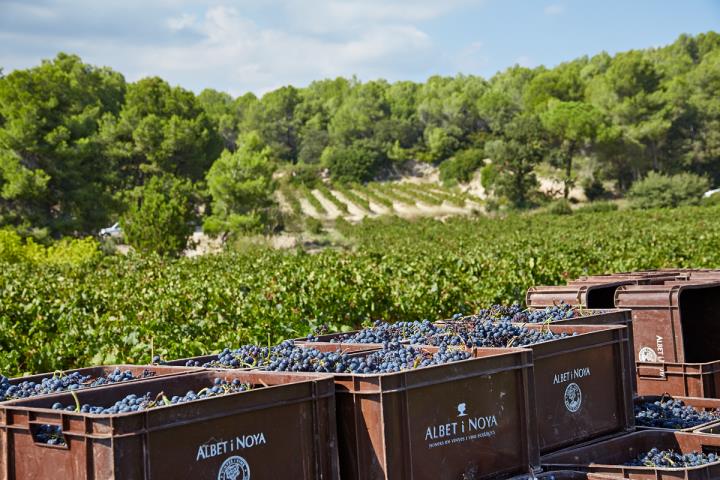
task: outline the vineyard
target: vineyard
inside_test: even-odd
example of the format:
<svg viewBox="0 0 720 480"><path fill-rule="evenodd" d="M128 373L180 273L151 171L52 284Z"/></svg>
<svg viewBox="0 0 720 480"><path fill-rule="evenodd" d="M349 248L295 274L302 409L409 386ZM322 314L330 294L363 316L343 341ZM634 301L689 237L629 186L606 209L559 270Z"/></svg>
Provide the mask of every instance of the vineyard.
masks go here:
<svg viewBox="0 0 720 480"><path fill-rule="evenodd" d="M0 372L8 375L128 361L147 362L156 354L170 359L192 356L247 342L274 344L285 338L304 336L323 324L333 331L354 329L375 319L392 320L441 319L457 313L470 313L493 302L521 301L527 287L538 284L557 284L582 274L673 266L716 267L720 264L720 210L716 207L692 207L644 212L625 211L557 216L542 214L489 218L453 217L444 222L431 219L409 221L390 216L366 220L356 225L344 224L339 230L354 245L346 250L326 250L312 255L299 251L281 251L260 247L242 252L173 260L150 256L93 256L74 265L16 260L2 264L0 311ZM383 195L382 188L371 186L365 191L348 190L373 204Z"/></svg>
<svg viewBox="0 0 720 480"><path fill-rule="evenodd" d="M283 185L277 196L286 213L298 218L309 217L323 221L331 221L340 218L352 222L357 222L368 217L373 218L386 215L394 215L406 218L429 217L446 217L456 215L467 215L482 210L482 199L469 193L463 192L456 188L448 188L436 183L426 182L421 183L401 182L372 182L364 185L356 183L351 185L336 183L328 185L319 181L313 189L303 185L297 186Z"/></svg>

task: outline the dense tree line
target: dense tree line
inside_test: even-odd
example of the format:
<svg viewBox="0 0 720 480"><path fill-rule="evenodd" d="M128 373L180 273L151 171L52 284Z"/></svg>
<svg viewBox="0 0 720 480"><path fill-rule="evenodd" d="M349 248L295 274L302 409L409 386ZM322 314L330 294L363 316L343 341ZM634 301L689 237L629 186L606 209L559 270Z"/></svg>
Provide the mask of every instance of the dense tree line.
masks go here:
<svg viewBox="0 0 720 480"><path fill-rule="evenodd" d="M254 230L267 223L268 209L272 205L273 173L280 169L297 178L313 180L324 170L337 181L366 181L389 174L409 159L437 164L447 179L467 180L469 173L482 166L487 188L516 207L531 206L537 185L536 166L543 161L561 170L565 197L577 180L576 165L580 157L593 168L584 186L588 192L602 190L602 181L612 181L621 194L650 172L669 174L693 172L707 177L713 185L720 182L720 35L712 32L695 36L684 35L667 47L582 57L552 68L511 67L487 80L477 76L431 77L425 83L373 81L339 78L313 82L305 88L283 87L258 97L251 93L238 97L207 89L198 95L154 77L128 84L118 72L85 64L77 56L62 54L36 67L0 76L0 223L27 231L42 230L54 235L91 233L125 212L127 227L163 214L191 225L202 204L209 231ZM174 203L173 212L160 212L166 203ZM172 202L170 191L183 197Z"/></svg>

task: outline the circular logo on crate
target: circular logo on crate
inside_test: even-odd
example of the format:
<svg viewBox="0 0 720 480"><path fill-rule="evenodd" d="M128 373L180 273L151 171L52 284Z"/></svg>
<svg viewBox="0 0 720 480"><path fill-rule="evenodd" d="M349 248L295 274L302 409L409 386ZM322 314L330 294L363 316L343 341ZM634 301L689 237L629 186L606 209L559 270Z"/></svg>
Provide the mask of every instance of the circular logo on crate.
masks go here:
<svg viewBox="0 0 720 480"><path fill-rule="evenodd" d="M248 464L245 459L239 456L233 456L226 459L221 466L219 472L217 479L220 480L250 480L250 469Z"/></svg>
<svg viewBox="0 0 720 480"><path fill-rule="evenodd" d="M656 363L658 359L656 352L652 349L648 347L644 347L640 349L638 356L638 360L641 362L647 362Z"/></svg>
<svg viewBox="0 0 720 480"><path fill-rule="evenodd" d="M581 408L582 400L582 395L581 388L575 383L570 383L566 388L564 396L565 405L568 411L572 412L576 412Z"/></svg>

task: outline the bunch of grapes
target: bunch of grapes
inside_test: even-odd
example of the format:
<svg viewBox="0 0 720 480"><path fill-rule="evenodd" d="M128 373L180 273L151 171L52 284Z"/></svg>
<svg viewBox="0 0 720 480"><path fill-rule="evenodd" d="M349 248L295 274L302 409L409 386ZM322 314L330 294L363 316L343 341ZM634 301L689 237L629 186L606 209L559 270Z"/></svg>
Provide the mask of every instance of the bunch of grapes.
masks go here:
<svg viewBox="0 0 720 480"><path fill-rule="evenodd" d="M318 372L366 374L391 373L468 359L471 353L463 349L452 349L445 347L439 348L437 352L429 352L416 347L403 345L398 342L386 342L381 350L365 354L348 354L340 352L321 352L315 349L294 346L291 341L285 341L271 355L267 369L273 371Z"/></svg>
<svg viewBox="0 0 720 480"><path fill-rule="evenodd" d="M345 371L343 365L347 358L347 354L340 351L330 352L322 352L314 348L298 346L291 340L287 340L269 350L269 356L262 362L261 367L266 370L277 371L306 372L331 373L339 373Z"/></svg>
<svg viewBox="0 0 720 480"><path fill-rule="evenodd" d="M65 439L62 433L62 429L60 426L43 424L38 426L34 436L38 443L44 443L50 445L64 446L66 443Z"/></svg>
<svg viewBox="0 0 720 480"><path fill-rule="evenodd" d="M578 308L562 302L556 305L534 310L523 310L520 305L516 303L511 305L494 305L488 308L480 310L477 314L468 317L464 320L471 323L500 322L531 323L549 323L576 317L590 312L582 312ZM452 319L459 320L463 317L461 314L455 314Z"/></svg>
<svg viewBox="0 0 720 480"><path fill-rule="evenodd" d="M716 410L712 411L708 411L698 410L690 405L685 405L683 401L673 399L669 397L665 397L657 401L644 402L635 406L635 417L637 425L660 428L677 429L684 429L720 419L720 411Z"/></svg>
<svg viewBox="0 0 720 480"><path fill-rule="evenodd" d="M371 327L352 334L341 336L333 341L348 343L383 343L401 342L417 345L487 347L510 347L526 346L548 341L568 337L567 333L556 334L547 329L532 329L508 320L496 320L451 323L436 325L427 321L419 322L402 322L391 324L384 322L377 322Z"/></svg>
<svg viewBox="0 0 720 480"><path fill-rule="evenodd" d="M189 367L220 368L257 368L263 366L270 355L270 348L253 345L244 345L236 349L225 348L215 359L202 363L196 360L188 360L185 365Z"/></svg>
<svg viewBox="0 0 720 480"><path fill-rule="evenodd" d="M210 368L251 368L267 370L312 372L331 373L336 372L336 364L347 355L339 350L335 352L322 352L314 348L295 345L294 340L285 340L281 344L269 348L252 345L245 345L235 349L226 348L212 360L202 363L196 360L187 360L186 366Z"/></svg>
<svg viewBox="0 0 720 480"><path fill-rule="evenodd" d="M404 346L397 342L386 342L381 350L365 355L356 354L352 355L341 351L329 352L322 352L314 348L297 346L291 340L287 340L271 350L265 369L273 371L346 373L362 374L395 372L403 370L447 362L450 358L444 350L436 355L427 353L415 348ZM463 351L456 354L456 359L464 359L469 357L469 353Z"/></svg>
<svg viewBox="0 0 720 480"><path fill-rule="evenodd" d="M510 305L504 305L496 304L484 309L479 310L477 313L466 318L466 321L511 321L519 315L522 315L523 311L521 306L517 303L514 303ZM454 320L459 320L464 317L458 313L451 318Z"/></svg>
<svg viewBox="0 0 720 480"><path fill-rule="evenodd" d="M330 340L333 343L379 344L387 342L393 342L405 340L409 340L413 343L423 343L423 339L433 335L438 332L438 327L428 320L407 322L400 322L390 323L377 320L372 327L366 328L354 333L341 334ZM318 341L318 336L311 334L306 338L310 342L314 342Z"/></svg>
<svg viewBox="0 0 720 480"><path fill-rule="evenodd" d="M357 363L351 363L351 372L356 373L389 373L412 369L444 364L468 359L472 355L467 350L449 348L445 346L440 347L437 352L433 353L411 346L405 346L396 342L385 345L383 349L372 353L363 358ZM352 361L357 362L357 358Z"/></svg>
<svg viewBox="0 0 720 480"><path fill-rule="evenodd" d="M449 324L443 327L438 334L428 340L428 344L441 346L445 345L454 346L481 347L516 347L533 345L539 343L569 337L568 333L554 333L548 329L533 329L517 324L506 321L496 322L486 321L484 322Z"/></svg>
<svg viewBox="0 0 720 480"><path fill-rule="evenodd" d="M151 377L155 374L153 371L146 369L138 376L133 375L132 371L117 368L105 375L94 378L90 375L83 375L79 372L59 373L43 378L39 381L23 381L14 385L4 376L0 377L0 401L33 397L39 395L43 395L75 390L85 388L111 384L135 379Z"/></svg>
<svg viewBox="0 0 720 480"><path fill-rule="evenodd" d="M576 308L568 304L561 303L553 306L549 306L543 309L531 310L526 310L523 314L525 317L524 323L549 323L581 316L584 314ZM585 311L584 313L587 314L591 312Z"/></svg>
<svg viewBox="0 0 720 480"><path fill-rule="evenodd" d="M668 468L674 468L695 467L717 462L720 458L716 454L712 453L694 452L686 454L678 453L672 450L661 450L657 448L652 448L649 452L640 455L635 459L624 464L627 466L638 466Z"/></svg>
<svg viewBox="0 0 720 480"><path fill-rule="evenodd" d="M249 390L251 386L236 379L229 382L221 378L215 378L213 384L197 392L189 390L182 396L173 396L169 399L163 392L153 395L150 391L143 395L130 394L119 400L110 406L103 406L86 404L64 405L59 402L53 404L51 409L72 412L95 414L121 414L141 411L164 406L179 404L212 397Z"/></svg>

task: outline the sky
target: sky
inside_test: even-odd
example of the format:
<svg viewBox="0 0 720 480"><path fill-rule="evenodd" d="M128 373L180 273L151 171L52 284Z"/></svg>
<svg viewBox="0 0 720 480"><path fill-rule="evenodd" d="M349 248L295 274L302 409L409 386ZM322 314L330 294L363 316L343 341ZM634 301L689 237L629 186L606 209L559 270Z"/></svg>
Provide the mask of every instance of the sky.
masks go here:
<svg viewBox="0 0 720 480"><path fill-rule="evenodd" d="M374 79L423 81L432 75L474 74L488 77L515 64L532 67L540 65L551 66L584 55L660 46L673 42L682 33L695 34L720 29L720 0L542 0L121 0L0 0L0 65L6 74L13 70L32 67L62 51L79 55L87 63L110 67L124 74L128 82L155 75L196 92L211 87L237 96L250 91L261 94L284 85L304 86L314 80L339 76L355 76L364 81Z"/></svg>

